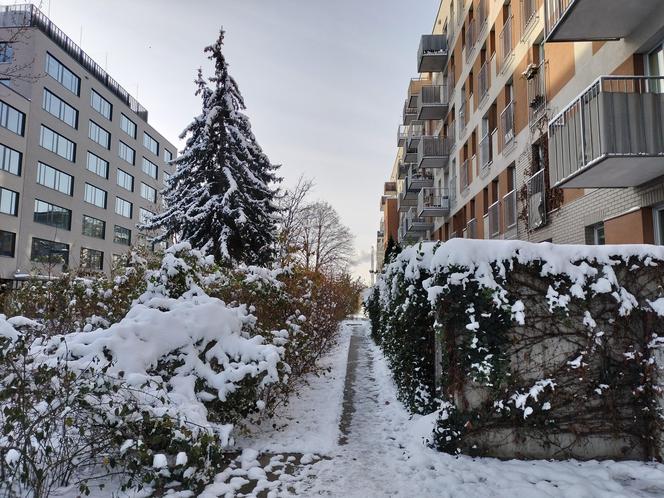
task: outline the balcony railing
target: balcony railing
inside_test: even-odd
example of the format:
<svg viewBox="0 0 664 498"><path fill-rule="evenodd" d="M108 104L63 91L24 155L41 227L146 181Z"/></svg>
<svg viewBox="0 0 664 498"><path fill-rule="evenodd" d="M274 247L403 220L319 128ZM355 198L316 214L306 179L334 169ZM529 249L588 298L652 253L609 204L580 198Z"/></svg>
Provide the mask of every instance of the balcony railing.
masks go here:
<svg viewBox="0 0 664 498"><path fill-rule="evenodd" d="M466 100L465 95L462 95L461 102L458 112L459 132L459 137L460 139L467 125L466 106Z"/></svg>
<svg viewBox="0 0 664 498"><path fill-rule="evenodd" d="M128 106L138 117L147 122L148 118L148 112L144 107L110 76L86 53L77 45L42 12L36 6L29 4L0 7L0 27L36 27L48 37L92 75L120 100Z"/></svg>
<svg viewBox="0 0 664 498"><path fill-rule="evenodd" d="M503 197L504 215L504 223L505 231L509 230L516 226L517 222L517 204L516 189L513 189Z"/></svg>
<svg viewBox="0 0 664 498"><path fill-rule="evenodd" d="M477 219L473 218L467 223L466 228L466 238L473 239L477 238L477 232L478 234L477 225L478 224Z"/></svg>
<svg viewBox="0 0 664 498"><path fill-rule="evenodd" d="M488 95L489 83L489 62L490 61L486 60L481 67L478 76L479 101L481 104Z"/></svg>
<svg viewBox="0 0 664 498"><path fill-rule="evenodd" d="M418 216L439 217L448 215L450 211L450 204L449 189L429 187L421 190L418 195L418 203L417 212Z"/></svg>
<svg viewBox="0 0 664 498"><path fill-rule="evenodd" d="M466 28L465 37L465 60L467 64L471 64L474 51L474 47L476 42L476 23L475 19L471 19L468 24Z"/></svg>
<svg viewBox="0 0 664 498"><path fill-rule="evenodd" d="M448 44L446 35L441 34L422 35L418 51L418 73L433 72L442 72L446 64L448 56Z"/></svg>
<svg viewBox="0 0 664 498"><path fill-rule="evenodd" d="M424 133L424 124L417 122L413 122L408 125L400 125L398 132L398 146L410 148L415 148L416 153L418 140Z"/></svg>
<svg viewBox="0 0 664 498"><path fill-rule="evenodd" d="M450 206L451 210L455 205L456 203L457 185L457 178L454 174L450 177L449 184L449 188Z"/></svg>
<svg viewBox="0 0 664 498"><path fill-rule="evenodd" d="M421 168L442 168L446 166L450 153L450 142L448 138L435 136L423 136L418 145L418 166Z"/></svg>
<svg viewBox="0 0 664 498"><path fill-rule="evenodd" d="M449 140L450 144L450 147L454 147L456 143L456 121L453 120L448 126L447 131L447 136Z"/></svg>
<svg viewBox="0 0 664 498"><path fill-rule="evenodd" d="M417 170L413 167L406 179L406 189L409 193L411 192L417 194L424 188L432 187L434 181L432 172L429 170Z"/></svg>
<svg viewBox="0 0 664 498"><path fill-rule="evenodd" d="M499 58L498 71L503 72L513 57L513 51L514 45L512 24L513 26L513 16L510 15L502 29L499 36Z"/></svg>
<svg viewBox="0 0 664 498"><path fill-rule="evenodd" d="M661 110L664 106L664 77L626 76L604 76L599 78L583 93L549 123L549 153L550 181L553 186L572 188L602 188L639 186L664 174L662 165L664 154L664 122L661 116Z"/></svg>
<svg viewBox="0 0 664 498"><path fill-rule="evenodd" d="M528 101L529 105L529 122L531 127L535 127L545 114L547 105L546 86L546 61L542 61L539 65L533 67L526 72Z"/></svg>
<svg viewBox="0 0 664 498"><path fill-rule="evenodd" d="M442 85L431 85L423 86L418 101L418 120L439 120L444 118L447 113L449 102L449 96L447 83Z"/></svg>
<svg viewBox="0 0 664 498"><path fill-rule="evenodd" d="M402 180L406 178L410 169L412 165L413 164L400 160L398 166L398 179Z"/></svg>
<svg viewBox="0 0 664 498"><path fill-rule="evenodd" d="M418 113L417 105L412 106L409 98L404 101L403 116L403 124L408 125L412 123L417 117L417 111Z"/></svg>
<svg viewBox="0 0 664 498"><path fill-rule="evenodd" d="M489 238L498 238L500 234L500 201L496 201L488 207L488 218Z"/></svg>
<svg viewBox="0 0 664 498"><path fill-rule="evenodd" d="M406 235L410 235L416 232L425 232L429 230L433 229L433 223L428 221L425 217L418 217L415 208L410 208L407 213L405 219Z"/></svg>
<svg viewBox="0 0 664 498"><path fill-rule="evenodd" d="M537 0L521 0L521 32L522 40L527 35L534 25L538 17Z"/></svg>
<svg viewBox="0 0 664 498"><path fill-rule="evenodd" d="M468 175L469 159L465 159L461 165L460 170L460 190L462 191L469 186L469 173Z"/></svg>
<svg viewBox="0 0 664 498"><path fill-rule="evenodd" d="M527 188L528 210L528 228L532 230L540 227L546 224L547 214L547 206L545 176L545 170L541 169L526 181Z"/></svg>
<svg viewBox="0 0 664 498"><path fill-rule="evenodd" d="M478 33L481 33L486 25L487 25L488 15L487 0L480 0L478 6L477 10L478 28Z"/></svg>
<svg viewBox="0 0 664 498"><path fill-rule="evenodd" d="M398 197L398 211L402 213L406 213L411 207L417 207L417 196L411 196L406 190L399 192Z"/></svg>
<svg viewBox="0 0 664 498"><path fill-rule="evenodd" d="M492 162L492 138L491 134L487 132L480 142L480 167L483 174L490 167Z"/></svg>
<svg viewBox="0 0 664 498"><path fill-rule="evenodd" d="M501 129L502 149L503 151L511 145L515 137L514 120L514 102L510 101L505 108L501 114Z"/></svg>

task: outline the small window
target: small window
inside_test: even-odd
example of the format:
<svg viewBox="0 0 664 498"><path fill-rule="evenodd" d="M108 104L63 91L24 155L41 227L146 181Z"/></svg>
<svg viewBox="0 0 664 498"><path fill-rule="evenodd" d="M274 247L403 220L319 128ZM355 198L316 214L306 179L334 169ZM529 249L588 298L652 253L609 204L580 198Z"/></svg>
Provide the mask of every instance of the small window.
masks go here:
<svg viewBox="0 0 664 498"><path fill-rule="evenodd" d="M168 163L172 161L173 159L173 155L169 150L165 149L164 150L164 161Z"/></svg>
<svg viewBox="0 0 664 498"><path fill-rule="evenodd" d="M120 140L119 145L119 156L128 163L134 165L135 163L135 150L130 147L126 144Z"/></svg>
<svg viewBox="0 0 664 498"><path fill-rule="evenodd" d="M69 258L69 246L66 244L38 238L32 238L31 255L31 260L54 264L55 263L61 263L68 266Z"/></svg>
<svg viewBox="0 0 664 498"><path fill-rule="evenodd" d="M128 173L118 168L117 173L117 185L129 191L133 192L134 188L134 177Z"/></svg>
<svg viewBox="0 0 664 498"><path fill-rule="evenodd" d="M91 107L107 119L110 120L112 119L112 104L104 98L98 93L93 89L91 91Z"/></svg>
<svg viewBox="0 0 664 498"><path fill-rule="evenodd" d="M9 214L7 215L17 216L18 212L18 204L19 194L11 190L0 187L0 213Z"/></svg>
<svg viewBox="0 0 664 498"><path fill-rule="evenodd" d="M143 208L139 208L139 222L142 224L147 223L153 217L155 213L152 212Z"/></svg>
<svg viewBox="0 0 664 498"><path fill-rule="evenodd" d="M11 44L6 42L0 42L0 64L9 63L13 63L14 54L14 50Z"/></svg>
<svg viewBox="0 0 664 498"><path fill-rule="evenodd" d="M144 132L144 146L154 154L154 155L159 156L159 143L151 136L148 133Z"/></svg>
<svg viewBox="0 0 664 498"><path fill-rule="evenodd" d="M117 225L114 225L114 237L113 241L118 244L129 246L131 243L131 230Z"/></svg>
<svg viewBox="0 0 664 498"><path fill-rule="evenodd" d="M107 192L92 185L86 183L84 193L84 200L88 203L94 205L103 209L105 209L107 205Z"/></svg>
<svg viewBox="0 0 664 498"><path fill-rule="evenodd" d="M45 62L46 64L46 72L63 86L77 96L79 95L80 85L80 79L71 71L51 55L52 54L47 53Z"/></svg>
<svg viewBox="0 0 664 498"><path fill-rule="evenodd" d="M163 182L164 186L168 187L171 176L169 173L165 172L163 174Z"/></svg>
<svg viewBox="0 0 664 498"><path fill-rule="evenodd" d="M66 124L75 129L77 129L78 115L78 111L64 101L48 90L44 89L43 93L42 108L55 117Z"/></svg>
<svg viewBox="0 0 664 498"><path fill-rule="evenodd" d="M136 138L136 132L137 128L135 123L122 113L121 115L120 124L123 131L128 135L134 139Z"/></svg>
<svg viewBox="0 0 664 498"><path fill-rule="evenodd" d="M71 141L47 127L42 125L40 133L40 145L44 148L72 162L75 162L75 157L76 147L75 143Z"/></svg>
<svg viewBox="0 0 664 498"><path fill-rule="evenodd" d="M0 126L18 135L23 136L24 132L25 114L2 101L0 101Z"/></svg>
<svg viewBox="0 0 664 498"><path fill-rule="evenodd" d="M157 179L158 175L158 169L157 165L156 165L147 159L143 157L142 165L142 169L144 173L151 177L155 179Z"/></svg>
<svg viewBox="0 0 664 498"><path fill-rule="evenodd" d="M605 229L604 224L605 223L601 222L587 227L587 242L591 245L605 245Z"/></svg>
<svg viewBox="0 0 664 498"><path fill-rule="evenodd" d="M132 207L133 209L132 203L123 199L119 197L116 197L115 209L115 213L121 216L131 219L132 215Z"/></svg>
<svg viewBox="0 0 664 498"><path fill-rule="evenodd" d="M89 138L103 147L110 150L110 133L100 126L93 121L91 119L89 122Z"/></svg>
<svg viewBox="0 0 664 498"><path fill-rule="evenodd" d="M74 177L43 163L39 162L37 169L37 182L38 184L57 191L72 197L73 193Z"/></svg>
<svg viewBox="0 0 664 498"><path fill-rule="evenodd" d="M153 188L146 184L141 182L141 191L140 193L141 197L155 204L157 195L156 189Z"/></svg>
<svg viewBox="0 0 664 498"><path fill-rule="evenodd" d="M90 216L83 215L82 230L82 234L91 237L101 239L105 239L105 222Z"/></svg>
<svg viewBox="0 0 664 498"><path fill-rule="evenodd" d="M15 257L15 248L16 234L8 231L0 230L0 256L11 257Z"/></svg>
<svg viewBox="0 0 664 498"><path fill-rule="evenodd" d="M87 156L87 161L86 168L90 171L99 176L105 179L108 179L109 162L105 160L98 156L88 151Z"/></svg>
<svg viewBox="0 0 664 498"><path fill-rule="evenodd" d="M71 228L71 211L56 205L36 199L34 208L33 219L34 222L50 226L69 231Z"/></svg>
<svg viewBox="0 0 664 498"><path fill-rule="evenodd" d="M80 264L81 268L89 270L94 270L101 271L103 268L103 252L101 251L83 247L80 254Z"/></svg>
<svg viewBox="0 0 664 498"><path fill-rule="evenodd" d="M0 144L0 170L19 176L21 175L22 153L19 152L4 145Z"/></svg>

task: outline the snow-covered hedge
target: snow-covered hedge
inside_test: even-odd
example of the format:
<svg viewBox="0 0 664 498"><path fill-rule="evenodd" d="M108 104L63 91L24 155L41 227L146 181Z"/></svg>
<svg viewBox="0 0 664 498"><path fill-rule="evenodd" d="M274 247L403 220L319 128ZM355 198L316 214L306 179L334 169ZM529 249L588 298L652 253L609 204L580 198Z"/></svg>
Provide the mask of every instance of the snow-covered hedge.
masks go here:
<svg viewBox="0 0 664 498"><path fill-rule="evenodd" d="M438 360L424 360L418 367L427 372L436 371L440 409L439 423L432 442L443 451L497 456L646 458L661 457L662 403L662 349L664 345L664 248L652 246L562 246L511 241L454 240L443 244L431 243L405 249L394 263L387 265L366 304L376 336L386 352L403 397L412 397L420 386L402 379L407 378L406 364L414 372L417 355L402 346L418 336L435 342ZM430 317L430 321L420 320L417 331L414 322L399 320L407 311L412 316ZM421 346L418 354L423 357L427 348Z"/></svg>

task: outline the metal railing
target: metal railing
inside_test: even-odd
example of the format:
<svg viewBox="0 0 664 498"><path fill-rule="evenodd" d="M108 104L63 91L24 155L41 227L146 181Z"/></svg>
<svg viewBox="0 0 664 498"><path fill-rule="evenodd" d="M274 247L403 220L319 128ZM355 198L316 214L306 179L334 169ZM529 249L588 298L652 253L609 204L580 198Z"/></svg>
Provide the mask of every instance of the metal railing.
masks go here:
<svg viewBox="0 0 664 498"><path fill-rule="evenodd" d="M592 85L549 122L549 161L552 184L557 184L584 169L609 156L632 157L664 157L664 128L659 113L664 91L664 76L653 77L645 76L601 76Z"/></svg>
<svg viewBox="0 0 664 498"><path fill-rule="evenodd" d="M445 188L431 187L423 187L418 195L418 212L421 212L426 209L434 210L449 211L450 207L450 200L449 189Z"/></svg>
<svg viewBox="0 0 664 498"><path fill-rule="evenodd" d="M528 229L534 229L543 226L546 222L547 214L545 170L542 168L526 181L527 188L528 210Z"/></svg>
<svg viewBox="0 0 664 498"><path fill-rule="evenodd" d="M504 215L504 226L506 231L516 226L517 220L517 204L516 189L513 189L503 197Z"/></svg>
<svg viewBox="0 0 664 498"><path fill-rule="evenodd" d="M423 217L417 216L416 209L413 207L411 207L406 214L405 220L406 234L412 230L419 230L423 231L426 230L427 220Z"/></svg>
<svg viewBox="0 0 664 498"><path fill-rule="evenodd" d="M466 226L466 238L473 239L477 238L477 223L478 223L476 218L471 218L473 219L469 220Z"/></svg>
<svg viewBox="0 0 664 498"><path fill-rule="evenodd" d="M486 3L486 0L480 0L477 8L478 28L478 33L481 33L487 24L488 16L488 11Z"/></svg>
<svg viewBox="0 0 664 498"><path fill-rule="evenodd" d="M488 207L488 215L489 237L493 239L493 238L497 238L500 234L500 201L496 201Z"/></svg>
<svg viewBox="0 0 664 498"><path fill-rule="evenodd" d="M547 102L546 89L546 62L544 59L540 64L527 73L527 89L529 109L529 122L531 126L535 126L544 115L546 111Z"/></svg>
<svg viewBox="0 0 664 498"><path fill-rule="evenodd" d="M467 64L470 64L472 61L472 56L474 51L474 47L476 42L476 20L474 19L470 19L466 28L465 37L465 59Z"/></svg>
<svg viewBox="0 0 664 498"><path fill-rule="evenodd" d="M502 29L499 36L499 47L500 45L499 58L498 71L502 72L509 62L513 55L513 50L514 46L513 39L513 31L512 27L513 23L513 15L510 15Z"/></svg>
<svg viewBox="0 0 664 498"><path fill-rule="evenodd" d="M404 102L403 115L403 120L404 124L409 124L416 118L418 110L416 106L411 106L410 101L410 97Z"/></svg>
<svg viewBox="0 0 664 498"><path fill-rule="evenodd" d="M468 173L469 161L467 158L462 164L460 170L460 190L463 190L469 186L469 175Z"/></svg>
<svg viewBox="0 0 664 498"><path fill-rule="evenodd" d="M454 146L456 142L456 121L453 120L448 126L447 129L447 135L446 135L449 141L450 145L450 147L454 147Z"/></svg>
<svg viewBox="0 0 664 498"><path fill-rule="evenodd" d="M459 138L460 138L467 125L466 106L466 96L462 94L461 103L458 110L459 134Z"/></svg>
<svg viewBox="0 0 664 498"><path fill-rule="evenodd" d="M457 182L457 178L456 175L452 175L450 178L449 183L449 189L450 207L453 208L456 202Z"/></svg>
<svg viewBox="0 0 664 498"><path fill-rule="evenodd" d="M449 101L448 85L446 83L441 85L427 85L422 87L419 99L419 106L428 105L439 105L443 104L447 105Z"/></svg>
<svg viewBox="0 0 664 498"><path fill-rule="evenodd" d="M521 32L522 40L533 26L538 17L537 0L521 0Z"/></svg>
<svg viewBox="0 0 664 498"><path fill-rule="evenodd" d="M553 29L563 15L576 0L545 0L545 35L548 36L553 30Z"/></svg>
<svg viewBox="0 0 664 498"><path fill-rule="evenodd" d="M510 101L502 112L501 115L501 130L502 150L504 150L507 146L511 144L514 139L515 135L514 124L514 101Z"/></svg>
<svg viewBox="0 0 664 498"><path fill-rule="evenodd" d="M148 116L148 111L118 83L111 77L88 55L77 45L42 12L36 6L29 4L0 7L0 27L34 27L40 30L105 86L111 92L143 120L147 122Z"/></svg>
<svg viewBox="0 0 664 498"><path fill-rule="evenodd" d="M418 145L418 157L420 160L424 157L440 157L449 156L450 150L450 142L448 138L436 136L422 136Z"/></svg>
<svg viewBox="0 0 664 498"><path fill-rule="evenodd" d="M400 143L405 142L407 143L411 138L415 138L420 137L424 134L424 125L420 123L412 123L405 125L400 125L398 133L398 139Z"/></svg>
<svg viewBox="0 0 664 498"><path fill-rule="evenodd" d="M480 103L485 99L488 94L489 84L489 60L486 60L481 67L478 75L478 79L479 101Z"/></svg>
<svg viewBox="0 0 664 498"><path fill-rule="evenodd" d="M433 182L433 173L429 170L423 169L419 169L411 168L406 179L406 190L410 192L418 192L423 188L427 187L432 186Z"/></svg>
<svg viewBox="0 0 664 498"><path fill-rule="evenodd" d="M480 167L483 172L490 167L492 160L492 138L491 134L487 130L487 132L480 142Z"/></svg>

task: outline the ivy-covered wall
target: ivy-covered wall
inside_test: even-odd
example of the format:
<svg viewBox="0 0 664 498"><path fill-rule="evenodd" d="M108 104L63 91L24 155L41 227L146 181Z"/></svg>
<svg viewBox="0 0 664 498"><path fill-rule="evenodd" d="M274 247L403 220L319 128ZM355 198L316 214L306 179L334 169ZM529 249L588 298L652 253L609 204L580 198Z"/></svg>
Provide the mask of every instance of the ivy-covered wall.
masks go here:
<svg viewBox="0 0 664 498"><path fill-rule="evenodd" d="M662 459L662 351L664 347L664 248L649 246L559 246L511 241L454 240L443 244L428 244L407 248L383 273L367 303L372 323L392 365L402 366L405 357L414 370L417 355L401 353L391 345L408 343L412 337L434 337L436 353L417 366L426 372L437 371L431 393L437 395L438 422L431 443L444 452L507 458L617 458ZM395 380L406 398L413 395L414 388L395 371ZM400 321L393 319L408 310L409 315L428 319Z"/></svg>

